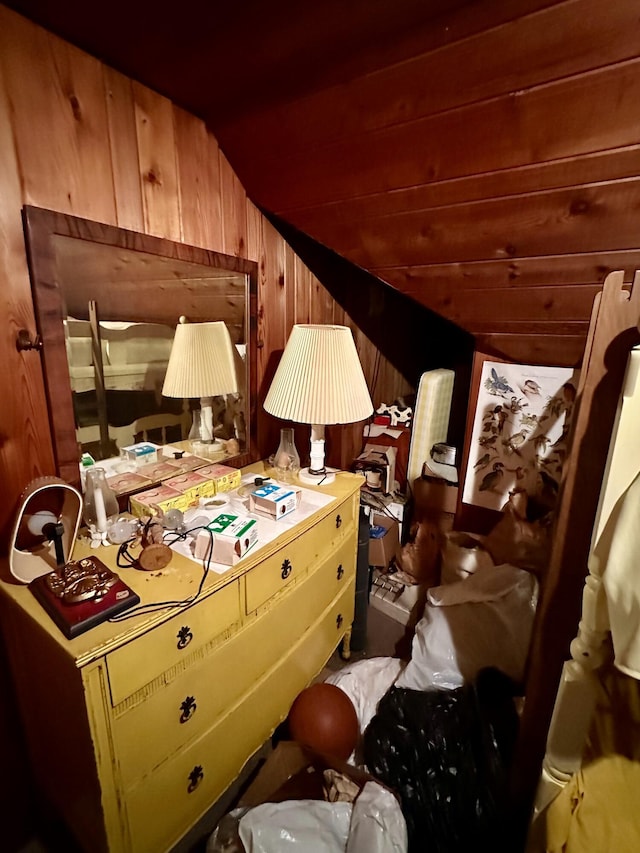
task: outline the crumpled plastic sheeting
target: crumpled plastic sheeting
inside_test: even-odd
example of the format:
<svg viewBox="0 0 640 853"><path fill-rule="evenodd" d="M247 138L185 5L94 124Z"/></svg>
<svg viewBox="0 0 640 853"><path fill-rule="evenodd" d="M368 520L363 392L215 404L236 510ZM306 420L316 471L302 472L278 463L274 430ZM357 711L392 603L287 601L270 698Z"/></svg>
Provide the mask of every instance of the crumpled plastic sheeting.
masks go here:
<svg viewBox="0 0 640 853"><path fill-rule="evenodd" d="M324 853L407 853L407 830L399 803L392 793L376 782L367 782L354 804L344 802L332 803L316 800L293 800L276 803L267 803L248 809L242 808L234 810L224 817L208 841L206 853Z"/></svg>
<svg viewBox="0 0 640 853"><path fill-rule="evenodd" d="M399 659L388 657L377 657L358 661L345 667L325 679L326 683L333 684L343 690L350 698L356 711L360 732L363 733L375 713L380 700L394 683L407 663Z"/></svg>
<svg viewBox="0 0 640 853"><path fill-rule="evenodd" d="M471 850L505 851L505 838L506 768L510 760L517 733L517 716L512 699L514 684L498 670L485 670L478 680L478 689L471 684L455 689L436 689L418 691L392 687L383 699L364 736L364 758L369 771L399 795L408 831L408 850L433 853L467 853Z"/></svg>
<svg viewBox="0 0 640 853"><path fill-rule="evenodd" d="M289 850L304 853L344 853L348 839L352 810L352 805L348 803L331 803L313 800L291 800L278 803L265 803L249 810L240 820L239 835L247 853L284 853Z"/></svg>
<svg viewBox="0 0 640 853"><path fill-rule="evenodd" d="M368 782L354 804L346 853L407 853L407 834L406 823L397 799L392 793L376 783Z"/></svg>
<svg viewBox="0 0 640 853"><path fill-rule="evenodd" d="M416 626L412 646L411 660L395 682L396 686L417 690L426 690L435 687L454 689L474 680L480 670L487 667L497 667L517 683L523 680L530 643L537 598L537 583L534 576L513 566L503 565L479 572L462 581L430 590L423 616Z"/></svg>

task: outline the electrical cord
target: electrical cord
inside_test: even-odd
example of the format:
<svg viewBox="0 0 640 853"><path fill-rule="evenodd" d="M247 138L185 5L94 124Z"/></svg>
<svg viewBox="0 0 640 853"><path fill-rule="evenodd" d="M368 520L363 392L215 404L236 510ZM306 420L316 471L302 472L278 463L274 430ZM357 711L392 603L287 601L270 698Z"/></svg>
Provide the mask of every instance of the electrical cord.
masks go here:
<svg viewBox="0 0 640 853"><path fill-rule="evenodd" d="M206 527L198 526L179 533L175 532L172 540L166 544L171 545L178 541L184 541L188 535L200 530L208 530L210 540L203 561L203 573L198 588L195 593L182 600L170 600L137 605L126 611L109 618L109 622L121 622L134 617L151 613L168 608L185 609L191 606L200 598L210 566L213 549L213 543L214 537L212 531ZM136 560L130 552L128 546L136 539L131 539L119 546L116 563L121 568L127 568L135 565Z"/></svg>

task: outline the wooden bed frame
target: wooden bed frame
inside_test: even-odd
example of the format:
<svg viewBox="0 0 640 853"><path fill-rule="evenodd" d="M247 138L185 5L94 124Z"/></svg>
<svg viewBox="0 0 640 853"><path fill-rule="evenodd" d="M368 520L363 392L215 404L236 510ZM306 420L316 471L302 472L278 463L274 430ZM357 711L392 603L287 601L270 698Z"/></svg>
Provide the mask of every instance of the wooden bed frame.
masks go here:
<svg viewBox="0 0 640 853"><path fill-rule="evenodd" d="M595 299L583 358L572 426L571 450L564 467L548 567L541 583L527 672L524 707L510 782L513 850L524 849L544 755L547 735L564 662L570 658L569 645L577 633L591 541L615 418L630 350L640 343L640 271L636 272L632 288L623 286L623 271L609 273ZM499 514L458 503L455 528L488 532ZM473 368L472 389L477 386L484 355L477 354ZM462 464L465 470L470 430L468 425ZM474 412L475 404L472 394L469 411Z"/></svg>

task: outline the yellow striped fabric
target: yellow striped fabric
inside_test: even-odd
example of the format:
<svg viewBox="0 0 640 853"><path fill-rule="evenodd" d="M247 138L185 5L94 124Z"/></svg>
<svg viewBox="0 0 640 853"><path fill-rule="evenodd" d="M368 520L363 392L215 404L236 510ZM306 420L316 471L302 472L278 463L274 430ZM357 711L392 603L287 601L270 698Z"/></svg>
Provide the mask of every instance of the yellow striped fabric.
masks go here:
<svg viewBox="0 0 640 853"><path fill-rule="evenodd" d="M423 463L429 459L431 449L437 442L446 442L447 438L455 371L443 368L428 371L422 374L419 384L412 427L407 476L408 486L412 487L413 481L421 475Z"/></svg>

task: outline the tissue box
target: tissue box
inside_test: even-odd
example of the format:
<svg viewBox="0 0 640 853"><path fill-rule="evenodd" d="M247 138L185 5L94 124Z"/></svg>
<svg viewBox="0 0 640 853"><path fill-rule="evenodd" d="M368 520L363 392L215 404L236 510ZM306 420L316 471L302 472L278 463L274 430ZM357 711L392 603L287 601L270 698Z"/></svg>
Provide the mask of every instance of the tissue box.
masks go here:
<svg viewBox="0 0 640 853"><path fill-rule="evenodd" d="M143 465L156 462L158 458L159 445L148 442L143 442L128 446L121 449L121 456L128 460L136 463L136 465Z"/></svg>
<svg viewBox="0 0 640 853"><path fill-rule="evenodd" d="M241 483L241 470L220 464L211 464L198 469L199 474L211 480L214 484L216 494L221 492L230 491L238 487Z"/></svg>
<svg viewBox="0 0 640 853"><path fill-rule="evenodd" d="M215 495L216 489L214 482L209 478L202 476L199 471L186 471L165 481L164 485L177 491L182 493L186 498L186 502L190 505L196 505L200 497L211 497Z"/></svg>
<svg viewBox="0 0 640 853"><path fill-rule="evenodd" d="M187 508L188 504L187 500L183 494L165 485L159 485L159 486L131 496L130 501L131 513L137 517L154 516L173 508L184 510Z"/></svg>
<svg viewBox="0 0 640 853"><path fill-rule="evenodd" d="M300 498L300 489L293 487L281 487L270 483L250 492L250 510L264 512L277 519L282 517L292 512L297 508Z"/></svg>
<svg viewBox="0 0 640 853"><path fill-rule="evenodd" d="M233 565L241 559L246 553L258 540L258 522L254 519L229 513L221 513L207 525L207 529L199 531L195 544L195 557L200 560L205 558L211 543L211 537L207 531L211 531L213 535L213 549L210 557L211 561L228 565Z"/></svg>

